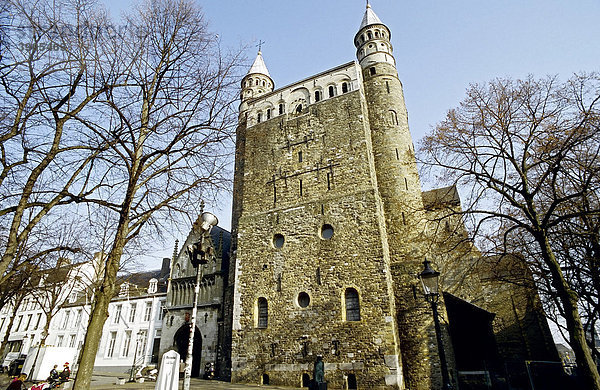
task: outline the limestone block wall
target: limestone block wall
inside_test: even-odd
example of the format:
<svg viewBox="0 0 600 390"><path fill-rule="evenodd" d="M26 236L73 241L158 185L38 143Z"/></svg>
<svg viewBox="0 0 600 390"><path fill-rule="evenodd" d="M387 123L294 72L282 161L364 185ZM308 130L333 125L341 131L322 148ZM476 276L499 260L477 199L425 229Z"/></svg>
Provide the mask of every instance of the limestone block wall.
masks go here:
<svg viewBox="0 0 600 390"><path fill-rule="evenodd" d="M372 148L363 92L359 83L356 89L304 106L300 110L249 126L244 132L243 159L243 192L236 193L234 201L238 206L239 216L233 223L237 230L232 346L232 381L237 382L262 383L267 376L270 383L276 385L301 386L303 374L312 376L312 365L317 355L322 355L326 365L325 377L332 388L342 388L349 378L355 378L360 387L372 389L398 388L401 377L393 292L381 199L377 190ZM349 288L358 293L360 320L348 321L346 310L346 292ZM259 298L267 301L267 324L258 321L262 312ZM333 229L331 237L321 229ZM262 101L249 104L260 106Z"/></svg>

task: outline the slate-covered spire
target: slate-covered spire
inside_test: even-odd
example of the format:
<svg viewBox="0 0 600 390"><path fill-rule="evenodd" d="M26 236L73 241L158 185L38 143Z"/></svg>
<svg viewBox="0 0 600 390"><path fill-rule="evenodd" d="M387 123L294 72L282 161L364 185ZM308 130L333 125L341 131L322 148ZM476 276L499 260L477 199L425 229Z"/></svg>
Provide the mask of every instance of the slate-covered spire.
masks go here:
<svg viewBox="0 0 600 390"><path fill-rule="evenodd" d="M245 107L244 103L250 99L258 97L270 92L274 90L274 83L270 76L269 72L263 59L260 49L259 50L256 57L246 76L242 80L241 86L242 88L240 96L242 103L239 110L244 111Z"/></svg>
<svg viewBox="0 0 600 390"><path fill-rule="evenodd" d="M257 55L252 65L247 74L247 75L256 74L262 74L268 76L270 79L270 75L263 59L261 51L258 51Z"/></svg>
<svg viewBox="0 0 600 390"><path fill-rule="evenodd" d="M369 25L376 24L383 24L381 21L372 9L369 3L367 2L366 10L360 26L359 30Z"/></svg>

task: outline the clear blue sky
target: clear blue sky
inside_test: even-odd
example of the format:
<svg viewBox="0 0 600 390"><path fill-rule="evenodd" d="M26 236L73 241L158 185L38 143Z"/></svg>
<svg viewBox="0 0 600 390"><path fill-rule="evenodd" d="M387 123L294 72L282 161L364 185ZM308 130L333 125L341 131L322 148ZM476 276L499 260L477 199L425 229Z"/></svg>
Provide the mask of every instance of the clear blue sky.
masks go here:
<svg viewBox="0 0 600 390"><path fill-rule="evenodd" d="M393 47L400 79L403 83L411 132L415 143L439 121L444 117L446 111L460 102L469 83L487 81L497 77L521 78L531 74L538 77L557 74L564 80L575 72L600 70L600 0L515 0L493 1L469 0L444 1L424 0L415 1L385 0L371 0L372 9L391 30ZM246 53L250 62L255 58L258 40L266 41L261 51L277 88L355 59L353 40L365 12L365 0L307 0L301 1L279 0L198 0L213 31L218 34L224 47L248 46ZM115 17L134 2L127 0L105 0ZM220 216L220 226L230 228L230 206L224 204Z"/></svg>

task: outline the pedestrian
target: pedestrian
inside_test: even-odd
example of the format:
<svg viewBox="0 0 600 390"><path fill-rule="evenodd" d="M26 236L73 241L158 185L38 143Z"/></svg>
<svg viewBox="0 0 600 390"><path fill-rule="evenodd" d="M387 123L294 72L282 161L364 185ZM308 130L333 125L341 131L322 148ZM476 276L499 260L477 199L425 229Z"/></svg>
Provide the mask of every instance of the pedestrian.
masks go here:
<svg viewBox="0 0 600 390"><path fill-rule="evenodd" d="M23 373L22 373L12 381L9 385L6 390L26 390L24 383L27 377L27 374Z"/></svg>
<svg viewBox="0 0 600 390"><path fill-rule="evenodd" d="M55 366L51 369L50 374L47 380L51 385L59 380L59 374L57 370L58 365L53 365Z"/></svg>
<svg viewBox="0 0 600 390"><path fill-rule="evenodd" d="M63 370L59 375L59 380L62 382L66 382L69 380L71 371L70 370L69 366L69 362L65 362Z"/></svg>

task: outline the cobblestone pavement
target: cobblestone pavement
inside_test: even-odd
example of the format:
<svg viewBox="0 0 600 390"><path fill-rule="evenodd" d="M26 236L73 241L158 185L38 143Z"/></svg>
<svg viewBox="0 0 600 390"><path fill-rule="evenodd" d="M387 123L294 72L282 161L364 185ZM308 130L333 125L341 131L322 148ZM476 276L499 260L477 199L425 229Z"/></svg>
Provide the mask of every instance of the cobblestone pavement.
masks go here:
<svg viewBox="0 0 600 390"><path fill-rule="evenodd" d="M280 387L249 385L235 384L213 380L191 379L191 389L206 389L223 390L260 389L268 390L279 389L291 390L291 387ZM141 389L142 390L153 389L155 388L155 382L135 383L127 383L123 385L116 385L116 377L101 375L94 375L90 389L98 390ZM4 389L10 383L10 379L7 375L0 374L0 389ZM28 388L34 384L33 382L25 382ZM180 381L179 389L183 389L183 381Z"/></svg>

